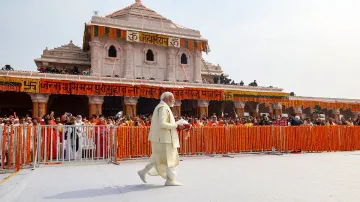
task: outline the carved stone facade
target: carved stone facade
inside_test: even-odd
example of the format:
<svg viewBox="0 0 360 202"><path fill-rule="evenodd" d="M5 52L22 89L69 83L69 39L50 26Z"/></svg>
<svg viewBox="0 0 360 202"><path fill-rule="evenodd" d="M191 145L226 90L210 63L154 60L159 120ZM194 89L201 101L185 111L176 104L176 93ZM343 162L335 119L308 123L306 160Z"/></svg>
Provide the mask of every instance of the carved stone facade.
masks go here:
<svg viewBox="0 0 360 202"><path fill-rule="evenodd" d="M168 48L167 51L167 70L166 68L167 76L167 80L170 81L176 81L175 72L175 58L176 50L173 48Z"/></svg>
<svg viewBox="0 0 360 202"><path fill-rule="evenodd" d="M91 64L90 60L89 55L85 52L79 47L74 45L71 40L70 43L57 48L51 49L46 48L40 58L34 60L39 70L42 68L48 68L46 67L55 68L59 70L66 68L70 72L76 65L80 72L87 71L89 70Z"/></svg>
<svg viewBox="0 0 360 202"><path fill-rule="evenodd" d="M134 78L134 69L136 69L132 66L134 66L134 54L133 45L131 44L126 44L124 45L125 49L125 53L124 51L125 59L125 64L124 73L123 77L125 78L129 78L130 79Z"/></svg>
<svg viewBox="0 0 360 202"><path fill-rule="evenodd" d="M208 83L213 83L214 79L213 81L214 76L219 76L223 74L223 76L228 77L228 75L223 72L222 68L219 64L215 65L206 61L202 59L201 70L201 74L203 81L203 82Z"/></svg>

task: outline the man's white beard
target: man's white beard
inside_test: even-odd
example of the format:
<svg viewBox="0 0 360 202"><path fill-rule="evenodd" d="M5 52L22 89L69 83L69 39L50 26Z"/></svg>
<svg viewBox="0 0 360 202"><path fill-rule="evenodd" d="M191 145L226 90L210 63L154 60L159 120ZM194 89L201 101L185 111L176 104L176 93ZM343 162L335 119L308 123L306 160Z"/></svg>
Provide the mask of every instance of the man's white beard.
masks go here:
<svg viewBox="0 0 360 202"><path fill-rule="evenodd" d="M170 107L174 107L174 103L171 102L171 103L166 102L166 104Z"/></svg>

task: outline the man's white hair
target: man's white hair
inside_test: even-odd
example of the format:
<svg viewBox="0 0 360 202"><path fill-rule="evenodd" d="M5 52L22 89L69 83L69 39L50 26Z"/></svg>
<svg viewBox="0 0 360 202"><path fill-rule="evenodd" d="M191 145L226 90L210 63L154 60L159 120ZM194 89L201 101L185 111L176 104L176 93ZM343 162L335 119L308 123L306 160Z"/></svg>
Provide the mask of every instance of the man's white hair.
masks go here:
<svg viewBox="0 0 360 202"><path fill-rule="evenodd" d="M162 94L160 98L161 101L165 101L163 100L169 97L174 97L174 95L170 92L166 92L162 93Z"/></svg>

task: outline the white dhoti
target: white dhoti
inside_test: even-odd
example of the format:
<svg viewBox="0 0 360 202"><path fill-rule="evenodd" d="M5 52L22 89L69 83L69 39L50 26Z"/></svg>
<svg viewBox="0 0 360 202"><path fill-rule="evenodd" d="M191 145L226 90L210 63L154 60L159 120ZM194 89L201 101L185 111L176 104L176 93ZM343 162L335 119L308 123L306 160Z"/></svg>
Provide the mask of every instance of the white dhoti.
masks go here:
<svg viewBox="0 0 360 202"><path fill-rule="evenodd" d="M179 164L179 156L177 148L174 148L172 144L162 143L152 142L152 154L150 158L150 162L146 167L147 173L152 176L159 176L159 174L162 178L167 179L175 180L176 174L176 168Z"/></svg>

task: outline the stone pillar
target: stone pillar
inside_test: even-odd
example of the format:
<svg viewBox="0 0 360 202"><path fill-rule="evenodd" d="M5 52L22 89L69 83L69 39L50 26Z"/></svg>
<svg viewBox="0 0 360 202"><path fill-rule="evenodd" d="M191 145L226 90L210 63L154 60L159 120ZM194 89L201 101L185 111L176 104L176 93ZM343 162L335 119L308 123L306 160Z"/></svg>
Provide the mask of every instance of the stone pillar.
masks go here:
<svg viewBox="0 0 360 202"><path fill-rule="evenodd" d="M175 75L175 64L176 50L173 48L168 48L167 51L167 64L166 73L167 71L166 79L169 81L174 81L176 80Z"/></svg>
<svg viewBox="0 0 360 202"><path fill-rule="evenodd" d="M173 108L172 106L172 110L174 117L180 117L181 115L181 100L176 100L174 106Z"/></svg>
<svg viewBox="0 0 360 202"><path fill-rule="evenodd" d="M102 44L98 39L95 39L90 42L91 66L91 75L96 76L102 76L103 59L102 55L103 51Z"/></svg>
<svg viewBox="0 0 360 202"><path fill-rule="evenodd" d="M202 60L201 62L202 52L198 50L197 49L195 53L194 72L194 77L193 77L195 82L200 83L202 83L201 70L201 66Z"/></svg>
<svg viewBox="0 0 360 202"><path fill-rule="evenodd" d="M125 49L124 56L125 60L124 77L126 78L133 79L134 77L134 54L133 45L131 44L127 44L125 45Z"/></svg>
<svg viewBox="0 0 360 202"><path fill-rule="evenodd" d="M244 113L245 103L241 101L234 101L235 111L237 116L241 118L244 117Z"/></svg>
<svg viewBox="0 0 360 202"><path fill-rule="evenodd" d="M274 103L272 104L274 112L275 113L273 113L276 118L281 118L282 116L282 108L283 108L281 103Z"/></svg>
<svg viewBox="0 0 360 202"><path fill-rule="evenodd" d="M207 100L198 100L198 115L200 118L204 116L208 116L208 111L209 101Z"/></svg>
<svg viewBox="0 0 360 202"><path fill-rule="evenodd" d="M298 117L302 118L302 106L298 106L295 108L295 112L296 116L300 116Z"/></svg>
<svg viewBox="0 0 360 202"><path fill-rule="evenodd" d="M90 118L93 114L96 115L97 115L97 116L102 114L102 107L104 100L104 96L88 96L89 100L89 116Z"/></svg>
<svg viewBox="0 0 360 202"><path fill-rule="evenodd" d="M138 97L124 97L125 113L126 116L130 116L135 117L137 115L137 111L136 110L138 101Z"/></svg>
<svg viewBox="0 0 360 202"><path fill-rule="evenodd" d="M333 109L334 118L336 121L340 121L340 109Z"/></svg>
<svg viewBox="0 0 360 202"><path fill-rule="evenodd" d="M261 104L257 103L259 104L256 104L255 108L252 109L251 107L251 113L249 114L253 117L259 117L259 105Z"/></svg>
<svg viewBox="0 0 360 202"><path fill-rule="evenodd" d="M273 116L274 114L274 109L272 104L270 104L269 108L269 112L270 116Z"/></svg>
<svg viewBox="0 0 360 202"><path fill-rule="evenodd" d="M29 93L31 97L33 104L32 116L35 117L43 117L47 112L47 105L49 98L49 94L35 93Z"/></svg>

